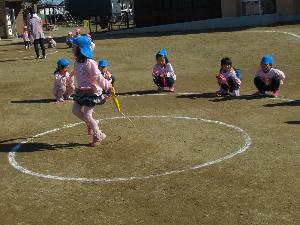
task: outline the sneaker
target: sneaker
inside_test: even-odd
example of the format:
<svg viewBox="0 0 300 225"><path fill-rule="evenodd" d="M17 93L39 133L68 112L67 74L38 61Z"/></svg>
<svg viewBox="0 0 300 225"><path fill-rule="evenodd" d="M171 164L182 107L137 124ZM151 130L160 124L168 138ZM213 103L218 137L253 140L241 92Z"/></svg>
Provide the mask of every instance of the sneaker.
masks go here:
<svg viewBox="0 0 300 225"><path fill-rule="evenodd" d="M102 132L100 130L100 134L99 135L95 135L93 136L93 140L91 144L92 147L95 147L101 143L106 137L106 135Z"/></svg>
<svg viewBox="0 0 300 225"><path fill-rule="evenodd" d="M41 59L46 59L46 55L41 57L39 58Z"/></svg>
<svg viewBox="0 0 300 225"><path fill-rule="evenodd" d="M65 98L63 99L65 100L73 100L73 97L67 97Z"/></svg>
<svg viewBox="0 0 300 225"><path fill-rule="evenodd" d="M172 86L173 87L169 87L169 90L170 92L174 92L175 90L176 89Z"/></svg>
<svg viewBox="0 0 300 225"><path fill-rule="evenodd" d="M254 93L253 92L252 96L261 96L265 95L265 92L258 91Z"/></svg>
<svg viewBox="0 0 300 225"><path fill-rule="evenodd" d="M164 88L162 87L160 87L156 90L159 92L163 92L164 90Z"/></svg>
<svg viewBox="0 0 300 225"><path fill-rule="evenodd" d="M35 59L40 59L40 56L36 56L36 57L33 58Z"/></svg>
<svg viewBox="0 0 300 225"><path fill-rule="evenodd" d="M64 99L62 98L58 98L56 101L56 103L59 103L64 102Z"/></svg>
<svg viewBox="0 0 300 225"><path fill-rule="evenodd" d="M279 91L273 91L271 94L271 96L275 98L279 97Z"/></svg>
<svg viewBox="0 0 300 225"><path fill-rule="evenodd" d="M218 97L227 96L228 94L228 92L221 88L216 92L216 94Z"/></svg>
<svg viewBox="0 0 300 225"><path fill-rule="evenodd" d="M240 95L239 90L234 90L231 94L230 92L230 96L235 97L241 96Z"/></svg>

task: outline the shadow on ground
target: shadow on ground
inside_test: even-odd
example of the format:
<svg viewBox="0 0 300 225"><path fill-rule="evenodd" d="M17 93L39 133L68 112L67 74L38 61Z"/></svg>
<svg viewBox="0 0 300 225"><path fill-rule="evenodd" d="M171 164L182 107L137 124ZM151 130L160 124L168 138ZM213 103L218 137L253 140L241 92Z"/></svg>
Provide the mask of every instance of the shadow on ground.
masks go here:
<svg viewBox="0 0 300 225"><path fill-rule="evenodd" d="M300 100L296 100L292 101L278 103L268 104L264 105L264 107L275 107L290 106L300 106Z"/></svg>
<svg viewBox="0 0 300 225"><path fill-rule="evenodd" d="M205 98L215 98L219 97L215 94L217 93L200 93L198 94L185 94L177 96L176 98L192 99Z"/></svg>
<svg viewBox="0 0 300 225"><path fill-rule="evenodd" d="M25 100L11 101L11 103L20 104L42 104L40 103L46 104L56 102L56 100L54 99L36 99L34 100Z"/></svg>
<svg viewBox="0 0 300 225"><path fill-rule="evenodd" d="M289 121L285 122L286 124L295 125L300 125L300 121Z"/></svg>
<svg viewBox="0 0 300 225"><path fill-rule="evenodd" d="M120 93L116 93L120 96L124 96L137 95L146 95L153 94L157 94L162 93L155 90L143 90L141 91L126 92Z"/></svg>
<svg viewBox="0 0 300 225"><path fill-rule="evenodd" d="M64 150L73 149L79 147L88 147L91 145L89 144L72 143L64 144L50 144L52 145L45 143L24 143L26 144L22 144L18 152L28 152L45 151L50 150L48 151L59 150ZM4 140L0 141L0 152L8 153L9 152L13 150L13 148L17 146L22 140L26 140L28 138L20 138L18 139L14 139Z"/></svg>

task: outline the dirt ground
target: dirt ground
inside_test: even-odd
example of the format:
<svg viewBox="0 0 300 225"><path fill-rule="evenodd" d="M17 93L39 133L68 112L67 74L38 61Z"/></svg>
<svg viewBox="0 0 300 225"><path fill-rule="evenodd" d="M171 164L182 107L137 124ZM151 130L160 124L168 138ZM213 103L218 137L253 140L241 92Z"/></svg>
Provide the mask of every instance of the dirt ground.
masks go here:
<svg viewBox="0 0 300 225"><path fill-rule="evenodd" d="M22 43L1 42L0 51L0 127L0 225L27 224L94 224L131 225L136 224L159 225L205 224L216 225L295 225L300 224L300 191L299 156L300 146L299 54L300 38L283 32L290 32L300 36L300 25L273 26L229 31L170 33L135 35L113 35L97 36L94 60L105 58L110 60L110 70L117 78L117 88L123 112L129 116L151 116L146 118L132 117L136 129L126 119L100 120L100 126L108 137L98 148L88 147L90 139L83 124L38 137L21 146L16 155L18 165L36 173L70 178L107 179L101 182L86 182L49 179L22 173L11 166L8 160L8 154L17 144L34 135L80 121L71 114L71 101L55 104L52 95L53 72L58 58L65 57L74 62L71 50L66 48L62 38L58 38L58 49L48 51L47 60L33 60L33 50L24 51ZM265 54L273 54L277 67L286 73L287 78L280 90L281 99L248 97L254 92L253 77L259 65L260 57ZM243 81L240 98L215 98L210 94L218 90L215 76L219 69L219 61L224 56L231 56L235 66L242 69ZM150 95L155 89L151 79L151 69L155 62L154 55L160 47L167 49L178 78L176 82L174 94ZM243 129L251 138L251 146L245 152L227 160L194 170L190 167L221 159L240 149L245 144L244 135L231 127L199 120L180 119L175 116L220 121ZM120 117L111 100L95 109L97 119ZM133 180L117 181L114 178L141 177ZM141 179L153 174L164 174L164 176ZM185 171L168 175L169 171ZM279 31L273 33L264 31Z"/></svg>

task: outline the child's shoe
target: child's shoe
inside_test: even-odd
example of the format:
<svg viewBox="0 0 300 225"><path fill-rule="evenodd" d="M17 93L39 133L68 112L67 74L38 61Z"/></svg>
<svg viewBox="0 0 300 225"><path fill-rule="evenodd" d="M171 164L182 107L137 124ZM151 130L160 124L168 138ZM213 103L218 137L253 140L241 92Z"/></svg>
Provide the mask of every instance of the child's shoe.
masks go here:
<svg viewBox="0 0 300 225"><path fill-rule="evenodd" d="M273 91L271 94L271 96L275 98L279 97L279 91Z"/></svg>
<svg viewBox="0 0 300 225"><path fill-rule="evenodd" d="M93 138L93 140L91 144L92 147L95 147L101 143L101 141L103 141L106 137L106 136L103 132L99 131L101 132L97 135L94 135Z"/></svg>
<svg viewBox="0 0 300 225"><path fill-rule="evenodd" d="M265 94L265 92L263 91L258 91L254 93L253 92L252 96L264 96Z"/></svg>
<svg viewBox="0 0 300 225"><path fill-rule="evenodd" d="M65 100L73 100L73 97L69 96L71 97L67 97L63 99Z"/></svg>
<svg viewBox="0 0 300 225"><path fill-rule="evenodd" d="M176 89L172 86L173 87L169 87L169 90L170 92L174 92L175 90Z"/></svg>
<svg viewBox="0 0 300 225"><path fill-rule="evenodd" d="M230 96L235 97L241 96L240 95L239 90L234 90L231 94L230 92Z"/></svg>
<svg viewBox="0 0 300 225"><path fill-rule="evenodd" d="M216 94L218 97L227 96L228 94L228 92L221 88L216 92Z"/></svg>
<svg viewBox="0 0 300 225"><path fill-rule="evenodd" d="M56 103L59 103L64 102L64 99L62 98L58 98L56 101Z"/></svg>
<svg viewBox="0 0 300 225"><path fill-rule="evenodd" d="M158 87L157 91L159 92L163 92L164 90L164 88L162 87Z"/></svg>

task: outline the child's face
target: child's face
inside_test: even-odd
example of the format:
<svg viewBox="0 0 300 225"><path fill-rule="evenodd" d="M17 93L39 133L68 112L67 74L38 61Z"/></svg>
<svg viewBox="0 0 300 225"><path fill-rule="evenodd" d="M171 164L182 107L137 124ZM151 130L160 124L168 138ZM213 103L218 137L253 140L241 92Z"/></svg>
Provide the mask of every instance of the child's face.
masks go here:
<svg viewBox="0 0 300 225"><path fill-rule="evenodd" d="M102 73L107 71L107 67L99 67L99 68Z"/></svg>
<svg viewBox="0 0 300 225"><path fill-rule="evenodd" d="M165 65L166 61L165 57L163 56L161 56L157 58L157 64L161 66Z"/></svg>
<svg viewBox="0 0 300 225"><path fill-rule="evenodd" d="M61 75L66 75L67 71L68 73L68 67L70 66L65 66L67 67L60 68L59 72L60 72Z"/></svg>
<svg viewBox="0 0 300 225"><path fill-rule="evenodd" d="M222 70L226 72L230 71L231 69L231 65L227 64L226 64L222 66Z"/></svg>
<svg viewBox="0 0 300 225"><path fill-rule="evenodd" d="M272 66L269 64L262 64L261 62L261 70L262 68L263 72L268 73L270 70Z"/></svg>

